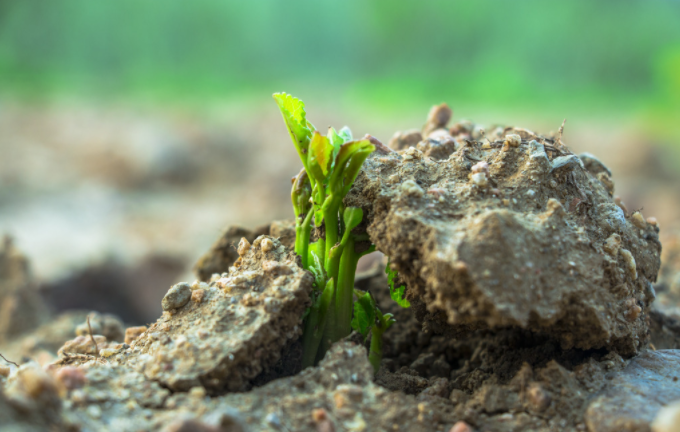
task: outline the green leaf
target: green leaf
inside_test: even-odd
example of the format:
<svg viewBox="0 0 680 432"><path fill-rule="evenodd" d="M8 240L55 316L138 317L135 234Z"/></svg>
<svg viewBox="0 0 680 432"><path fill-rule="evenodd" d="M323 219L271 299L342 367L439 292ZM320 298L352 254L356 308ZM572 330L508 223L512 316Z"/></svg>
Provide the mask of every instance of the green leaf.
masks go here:
<svg viewBox="0 0 680 432"><path fill-rule="evenodd" d="M343 185L342 196L345 197L350 190L364 162L375 148L371 144L371 147L357 151L353 154L344 170L343 177Z"/></svg>
<svg viewBox="0 0 680 432"><path fill-rule="evenodd" d="M397 271L391 269L389 259L385 271L388 277L388 282L390 293L391 298L398 304L402 307L406 308L410 307L410 302L404 298L405 288L404 284L398 287L395 287L396 278L398 275Z"/></svg>
<svg viewBox="0 0 680 432"><path fill-rule="evenodd" d="M365 338L373 325L375 324L375 313L376 307L375 302L369 292L367 292L359 297L357 301L354 302L354 315L351 324L352 328L362 334Z"/></svg>
<svg viewBox="0 0 680 432"><path fill-rule="evenodd" d="M311 124L307 121L304 103L299 99L285 93L274 93L273 97L277 103L282 114L290 135L295 145L303 165L307 168L307 155L312 132Z"/></svg>
<svg viewBox="0 0 680 432"><path fill-rule="evenodd" d="M329 184L330 188L333 193L338 193L342 194L343 189L347 187L351 187L351 183L344 183L345 173L349 161L355 154L360 153L361 155L352 167L353 175L349 175L354 181L362 163L375 148L368 140L360 140L347 142L342 145L335 160L335 166Z"/></svg>
<svg viewBox="0 0 680 432"><path fill-rule="evenodd" d="M333 147L327 138L315 131L312 136L310 146L309 167L317 181L321 182L328 176L331 166Z"/></svg>
<svg viewBox="0 0 680 432"><path fill-rule="evenodd" d="M333 165L341 146L345 141L344 137L340 135L336 132L334 128L330 127L329 128L327 135L329 141L333 148L332 157Z"/></svg>
<svg viewBox="0 0 680 432"><path fill-rule="evenodd" d="M349 127L345 126L343 128L342 127L338 133L342 138L343 138L344 142L352 141L352 133Z"/></svg>
<svg viewBox="0 0 680 432"><path fill-rule="evenodd" d="M296 217L302 214L306 214L310 210L312 205L310 199L312 192L310 181L304 167L299 174L294 179L291 194L291 199L293 204Z"/></svg>
<svg viewBox="0 0 680 432"><path fill-rule="evenodd" d="M363 212L361 208L355 207L347 207L344 211L343 218L345 226L346 232L349 232L358 226L361 222L363 218Z"/></svg>
<svg viewBox="0 0 680 432"><path fill-rule="evenodd" d="M322 289L325 285L325 273L323 265L320 259L315 250L319 243L312 243L309 248L309 252L312 259L310 261L309 269L313 274L315 278L315 282L317 283L317 288Z"/></svg>

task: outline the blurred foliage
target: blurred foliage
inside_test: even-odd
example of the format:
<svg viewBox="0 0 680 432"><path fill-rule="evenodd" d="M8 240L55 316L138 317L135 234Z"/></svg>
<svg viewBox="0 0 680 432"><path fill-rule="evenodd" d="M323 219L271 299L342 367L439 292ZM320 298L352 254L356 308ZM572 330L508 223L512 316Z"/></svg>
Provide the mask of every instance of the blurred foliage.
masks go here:
<svg viewBox="0 0 680 432"><path fill-rule="evenodd" d="M86 0L0 0L0 81L3 91L26 96L77 94L107 98L145 96L183 100L214 101L226 98L284 90L304 95L314 91L333 92L388 107L398 100L429 103L444 100L469 100L498 106L549 109L569 105L588 110L633 109L664 115L680 112L680 8L678 0L572 0L564 2L488 0L430 0L421 2L390 0L345 0L341 2L306 0L266 0L244 1L208 0L118 0L109 2Z"/></svg>

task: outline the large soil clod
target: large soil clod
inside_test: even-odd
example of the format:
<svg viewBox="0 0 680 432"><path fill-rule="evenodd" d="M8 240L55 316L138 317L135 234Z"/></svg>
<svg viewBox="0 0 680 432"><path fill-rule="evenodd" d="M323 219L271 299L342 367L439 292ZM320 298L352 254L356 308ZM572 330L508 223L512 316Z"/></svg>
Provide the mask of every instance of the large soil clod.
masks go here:
<svg viewBox="0 0 680 432"><path fill-rule="evenodd" d="M294 255L275 238L260 235L251 246L245 239L239 249L241 255L225 278L216 278L210 283L197 283L189 288L188 284L178 284L171 289L166 299L177 290L186 289L189 296L165 314L132 344L130 350L118 356L120 362L137 365L149 379L155 380L172 389L185 391L196 386L203 386L211 392L247 390L256 377L272 368L281 357L283 352L297 340L302 331L301 320L303 312L308 305L313 277L297 265Z"/></svg>
<svg viewBox="0 0 680 432"><path fill-rule="evenodd" d="M386 254L408 284L407 295L432 331L457 334L484 327L514 326L552 334L567 348L612 348L624 355L636 354L648 339L647 314L653 295L651 287L659 269L660 246L657 225L645 221L640 213L627 213L612 199L613 183L605 166L589 155L585 164L557 139L539 136L524 129L500 128L490 133L459 125L452 127L453 137L442 127L431 132L439 142L455 140L457 149L444 159L429 157L415 147L385 155L374 154L367 160L345 204L363 208L369 222L367 231L378 250Z"/></svg>

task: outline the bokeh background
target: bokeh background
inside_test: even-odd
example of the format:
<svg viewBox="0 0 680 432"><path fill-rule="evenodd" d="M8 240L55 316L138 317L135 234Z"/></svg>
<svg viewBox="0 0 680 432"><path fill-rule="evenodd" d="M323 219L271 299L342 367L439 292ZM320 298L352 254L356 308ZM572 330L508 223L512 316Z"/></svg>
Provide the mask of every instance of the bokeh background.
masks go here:
<svg viewBox="0 0 680 432"><path fill-rule="evenodd" d="M454 120L469 119L479 123L514 125L545 133L556 130L566 117L564 141L575 150L592 152L613 169L618 193L630 208L643 208L644 216L656 216L666 237L680 227L680 0L462 1L345 0L341 1L121 0L107 2L86 0L0 0L0 233L8 233L31 260L33 271L56 309L89 308L119 313L129 323L154 321L160 310L160 299L171 283L192 277L189 268L229 224L252 228L270 221L290 217L289 180L299 165L271 95L275 91L289 92L305 100L310 118L318 127L350 125L356 134L370 133L387 143L394 131L421 127L430 105L446 102L454 109Z"/></svg>

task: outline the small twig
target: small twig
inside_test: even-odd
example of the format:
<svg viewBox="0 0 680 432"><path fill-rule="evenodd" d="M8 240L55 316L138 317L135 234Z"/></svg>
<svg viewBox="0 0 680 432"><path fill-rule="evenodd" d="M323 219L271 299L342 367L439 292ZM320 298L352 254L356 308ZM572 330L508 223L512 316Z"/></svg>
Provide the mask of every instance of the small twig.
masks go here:
<svg viewBox="0 0 680 432"><path fill-rule="evenodd" d="M17 368L20 367L17 363L11 361L6 358L1 354L0 353L0 357L8 363L10 363L16 366Z"/></svg>
<svg viewBox="0 0 680 432"><path fill-rule="evenodd" d="M87 321L89 332L89 333L91 340L95 347L96 353L95 352L95 357L98 357L99 353L99 350L96 342L94 338L90 323L90 318L88 315L87 320Z"/></svg>
<svg viewBox="0 0 680 432"><path fill-rule="evenodd" d="M566 121L566 117L563 121L563 122L559 129L559 136L558 141L561 146L562 144L562 140L564 129L564 128Z"/></svg>

